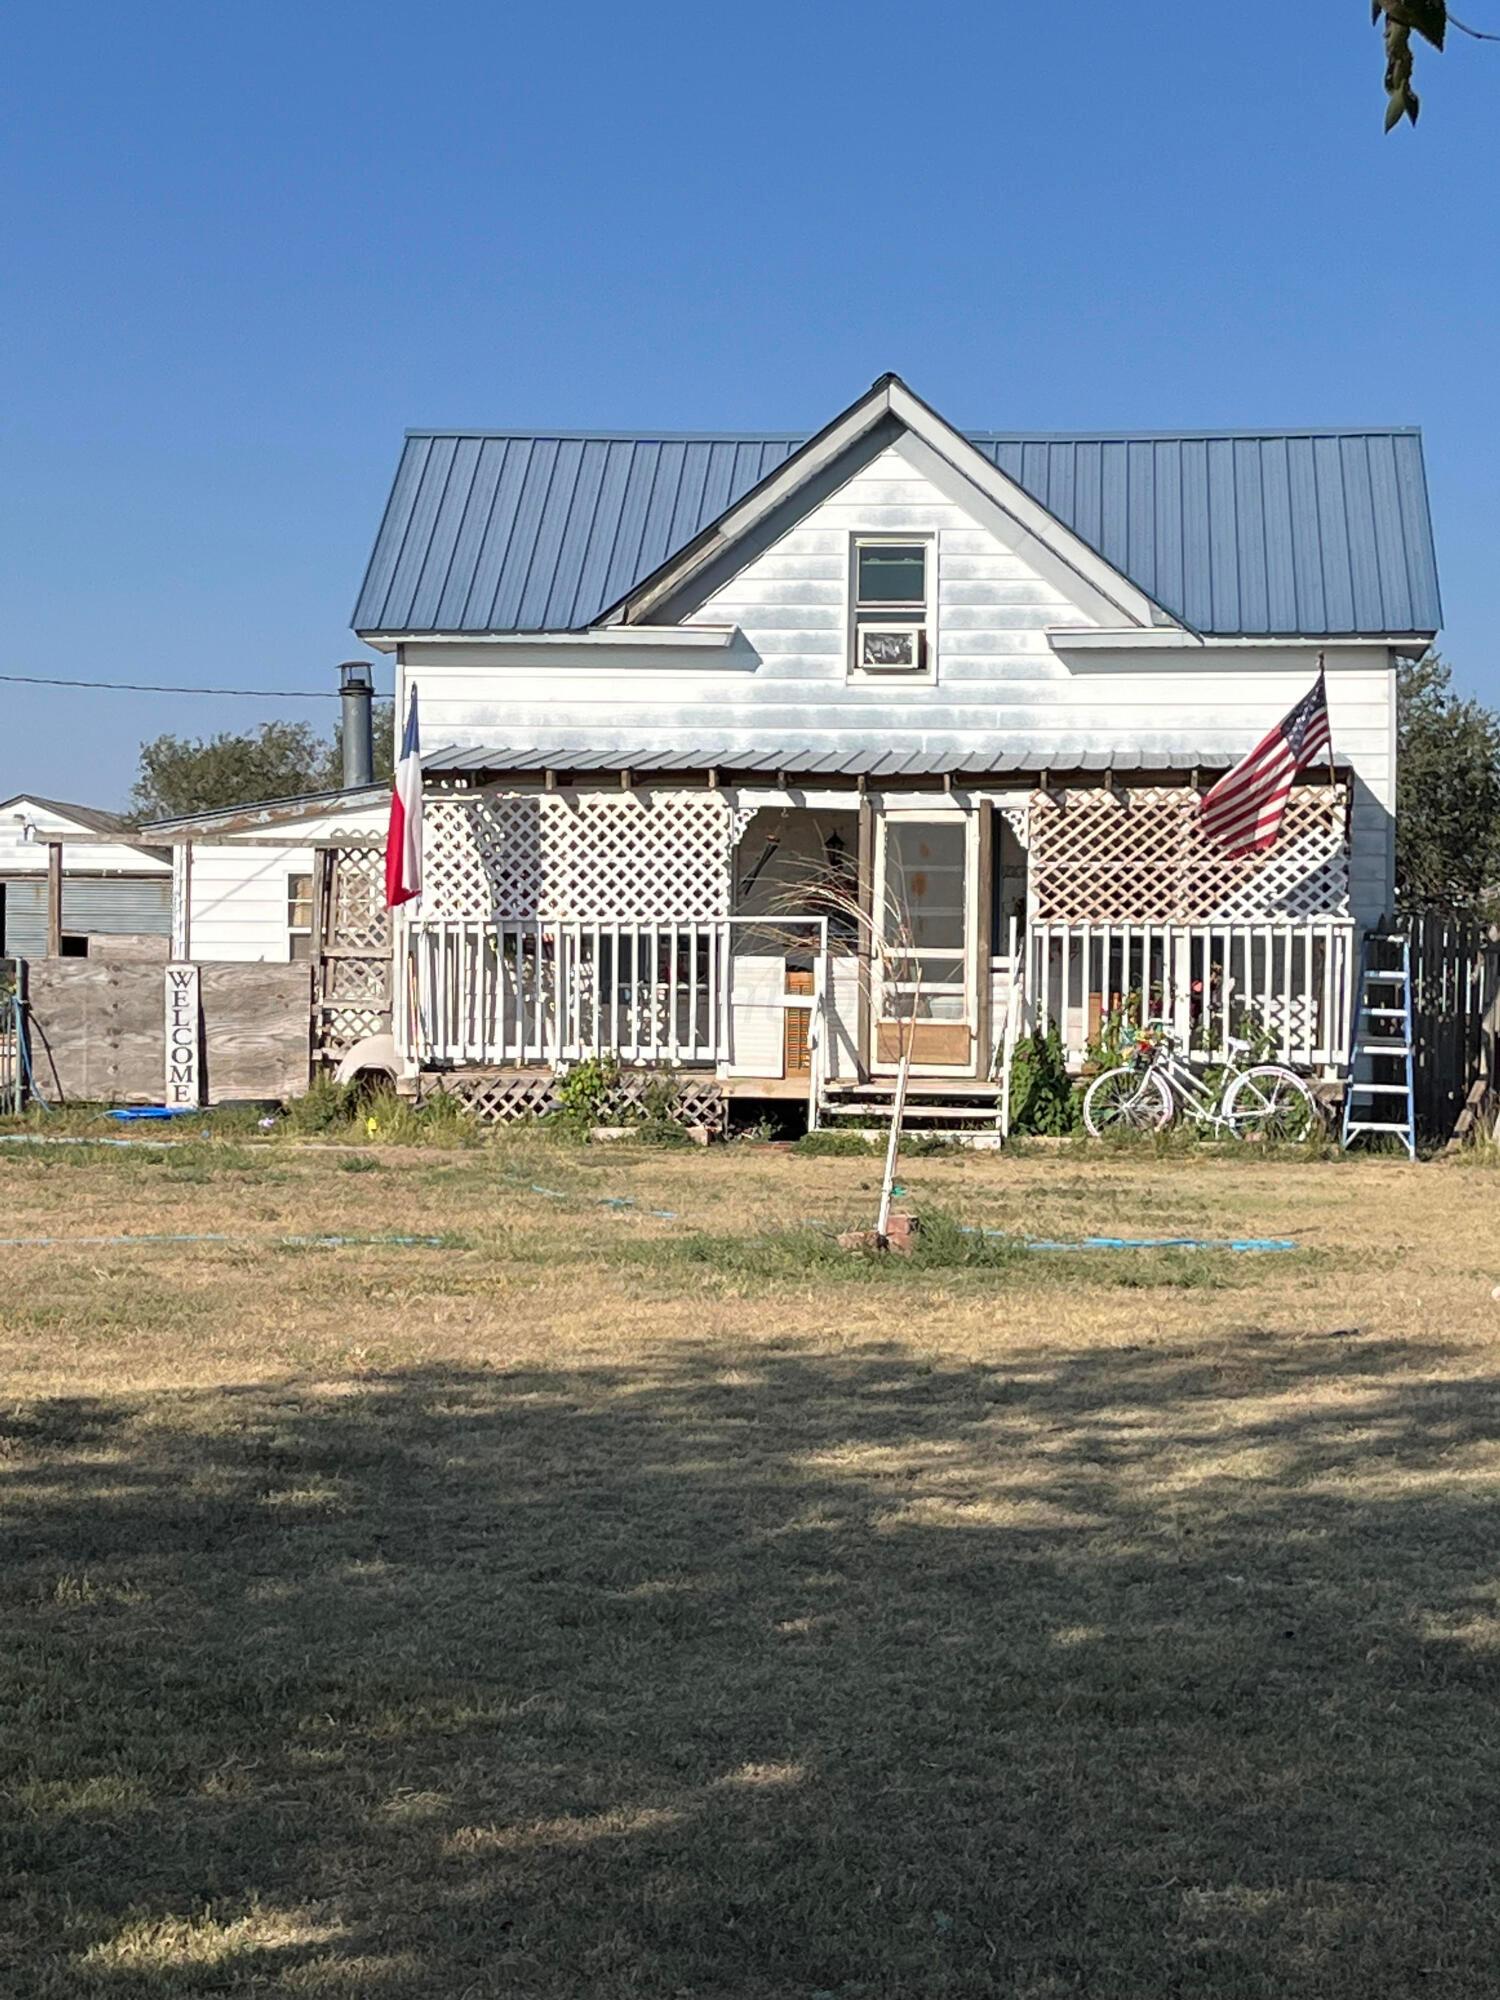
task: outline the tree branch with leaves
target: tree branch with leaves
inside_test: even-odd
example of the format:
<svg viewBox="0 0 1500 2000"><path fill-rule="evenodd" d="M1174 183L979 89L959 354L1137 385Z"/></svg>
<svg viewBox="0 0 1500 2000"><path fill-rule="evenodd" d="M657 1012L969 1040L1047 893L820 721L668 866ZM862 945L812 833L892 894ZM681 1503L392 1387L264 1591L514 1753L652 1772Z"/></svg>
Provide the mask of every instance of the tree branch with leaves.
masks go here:
<svg viewBox="0 0 1500 2000"><path fill-rule="evenodd" d="M1389 132L1405 117L1415 126L1420 112L1420 99L1412 87L1414 63L1411 38L1415 33L1441 53L1450 27L1474 40L1500 42L1500 35L1475 28L1450 13L1444 0L1371 0L1371 20L1382 27L1386 54L1385 85L1387 96L1385 130Z"/></svg>
<svg viewBox="0 0 1500 2000"><path fill-rule="evenodd" d="M321 737L307 723L276 720L241 733L224 732L203 740L165 734L142 744L129 810L133 819L148 820L336 790L342 781L342 722L337 722L331 739ZM393 767L393 716L390 702L377 702L373 709L374 767L377 780L388 779Z"/></svg>
<svg viewBox="0 0 1500 2000"><path fill-rule="evenodd" d="M1500 714L1454 690L1450 666L1435 653L1397 669L1397 704L1399 750L1396 813L1397 883L1402 902L1412 907L1440 908L1467 915L1500 916Z"/></svg>

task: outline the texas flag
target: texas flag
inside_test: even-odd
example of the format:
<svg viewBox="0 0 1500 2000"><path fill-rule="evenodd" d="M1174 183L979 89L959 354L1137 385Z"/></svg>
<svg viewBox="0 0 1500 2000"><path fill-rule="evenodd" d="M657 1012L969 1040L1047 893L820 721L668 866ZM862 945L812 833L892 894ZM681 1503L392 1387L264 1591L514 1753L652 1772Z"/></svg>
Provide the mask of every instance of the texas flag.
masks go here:
<svg viewBox="0 0 1500 2000"><path fill-rule="evenodd" d="M399 756L396 763L385 859L386 903L389 909L420 895L422 888L422 834L423 814L422 779L419 740L417 690L413 687Z"/></svg>

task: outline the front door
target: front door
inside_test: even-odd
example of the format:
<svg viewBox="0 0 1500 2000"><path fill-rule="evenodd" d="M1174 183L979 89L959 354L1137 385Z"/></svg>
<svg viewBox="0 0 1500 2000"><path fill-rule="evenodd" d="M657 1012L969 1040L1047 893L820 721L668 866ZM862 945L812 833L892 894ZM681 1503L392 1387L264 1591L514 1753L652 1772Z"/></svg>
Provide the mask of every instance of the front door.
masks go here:
<svg viewBox="0 0 1500 2000"><path fill-rule="evenodd" d="M909 1045L912 1071L919 1074L973 1073L976 1030L976 925L977 815L894 810L877 815L874 912L877 940L873 988L871 1068L877 1072L894 1072Z"/></svg>

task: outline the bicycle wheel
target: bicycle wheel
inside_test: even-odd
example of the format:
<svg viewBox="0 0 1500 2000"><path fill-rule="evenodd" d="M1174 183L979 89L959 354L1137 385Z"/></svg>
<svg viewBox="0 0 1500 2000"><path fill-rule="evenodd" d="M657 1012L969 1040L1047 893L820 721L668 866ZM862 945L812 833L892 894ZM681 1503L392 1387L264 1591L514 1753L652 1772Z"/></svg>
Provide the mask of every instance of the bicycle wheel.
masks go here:
<svg viewBox="0 0 1500 2000"><path fill-rule="evenodd" d="M1082 1112L1086 1132L1095 1137L1122 1131L1146 1132L1163 1130L1172 1120L1174 1105L1168 1086L1156 1072L1124 1066L1101 1074L1090 1085L1084 1097Z"/></svg>
<svg viewBox="0 0 1500 2000"><path fill-rule="evenodd" d="M1252 1068L1234 1080L1226 1094L1222 1109L1223 1118L1239 1138L1256 1136L1278 1142L1299 1142L1307 1139L1319 1124L1319 1105L1305 1082L1290 1070L1274 1065L1263 1065Z"/></svg>

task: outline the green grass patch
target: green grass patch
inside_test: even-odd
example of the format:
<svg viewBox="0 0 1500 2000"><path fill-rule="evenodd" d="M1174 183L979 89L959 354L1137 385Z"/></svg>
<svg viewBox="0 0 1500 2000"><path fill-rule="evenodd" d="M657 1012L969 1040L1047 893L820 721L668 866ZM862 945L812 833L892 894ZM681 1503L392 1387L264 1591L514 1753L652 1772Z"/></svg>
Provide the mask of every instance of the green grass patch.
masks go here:
<svg viewBox="0 0 1500 2000"><path fill-rule="evenodd" d="M909 1255L841 1248L836 1239L840 1230L828 1224L809 1224L742 1235L693 1229L644 1241L624 1241L603 1255L658 1270L689 1267L733 1285L749 1280L772 1284L814 1277L844 1283L907 1283L924 1276L1023 1277L1028 1284L1073 1286L1081 1284L1132 1289L1233 1289L1254 1281L1256 1254L1214 1249L1132 1247L1119 1249L1031 1250L1023 1234L980 1228L941 1210L923 1210L916 1247ZM1284 1267L1294 1259L1303 1266L1318 1259L1317 1252L1262 1253L1263 1260ZM846 1226L869 1226L859 1219Z"/></svg>

